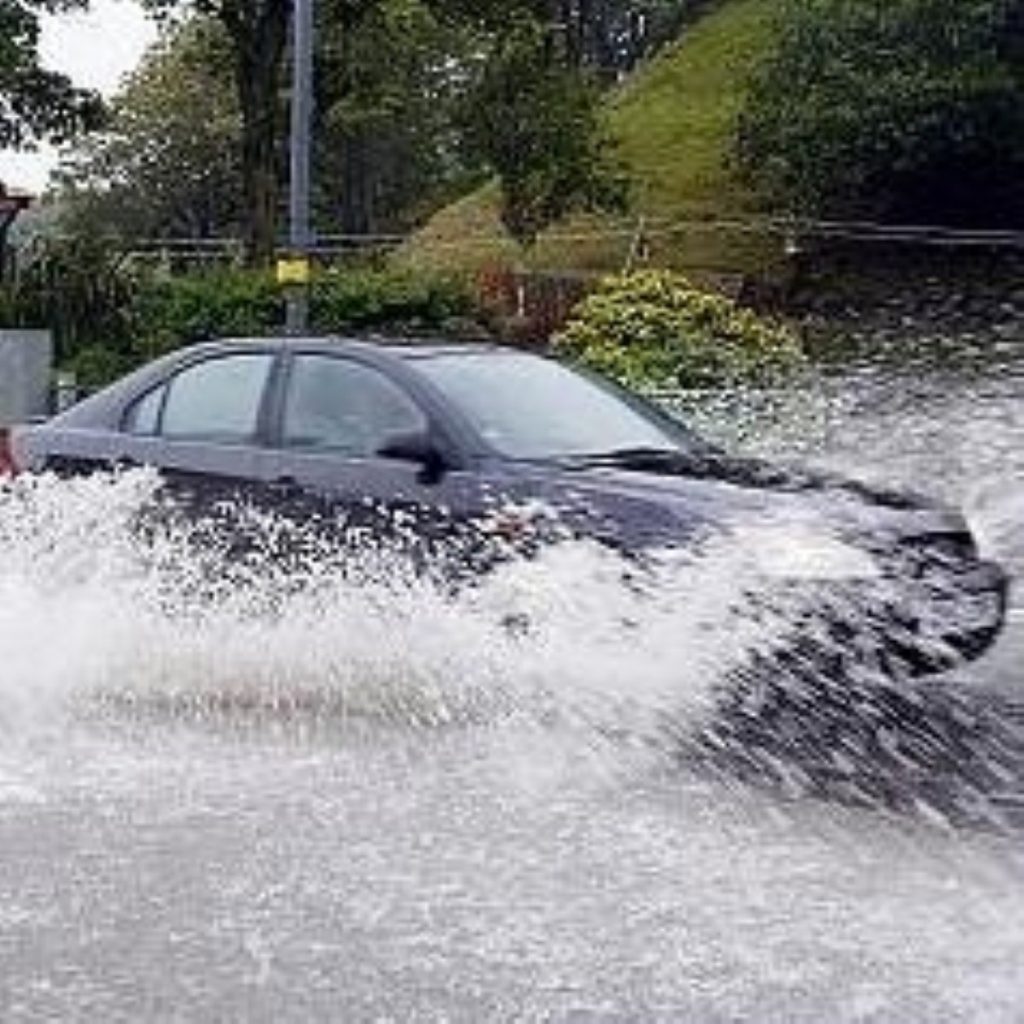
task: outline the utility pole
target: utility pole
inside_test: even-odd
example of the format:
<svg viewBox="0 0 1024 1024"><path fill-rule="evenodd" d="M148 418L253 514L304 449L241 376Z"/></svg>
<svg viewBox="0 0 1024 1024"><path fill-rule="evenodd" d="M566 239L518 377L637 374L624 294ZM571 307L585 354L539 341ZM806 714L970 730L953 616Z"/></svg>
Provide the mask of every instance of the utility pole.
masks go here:
<svg viewBox="0 0 1024 1024"><path fill-rule="evenodd" d="M301 335L308 330L311 233L310 217L313 50L313 0L293 0L293 51L291 109L289 227L290 258L278 264L278 278L287 288L287 332L292 335Z"/></svg>

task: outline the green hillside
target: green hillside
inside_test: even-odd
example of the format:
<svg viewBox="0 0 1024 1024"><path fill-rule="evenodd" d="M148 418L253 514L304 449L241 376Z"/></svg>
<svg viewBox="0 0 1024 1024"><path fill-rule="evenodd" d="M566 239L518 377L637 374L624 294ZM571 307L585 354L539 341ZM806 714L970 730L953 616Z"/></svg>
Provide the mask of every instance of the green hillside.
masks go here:
<svg viewBox="0 0 1024 1024"><path fill-rule="evenodd" d="M671 227L672 222L736 218L756 211L756 200L737 182L729 167L732 131L751 69L771 45L771 24L781 0L722 0L688 30L683 39L636 75L609 100L608 121L634 185L632 212L625 221L596 217L576 218L549 231L526 258L505 235L497 213L497 190L493 186L469 196L437 214L406 249L404 258L437 266L468 268L495 263L524 263L536 269L599 270L620 268L628 256L640 218L645 218L652 259L659 264L717 272L758 271L778 257L778 242L708 226Z"/></svg>

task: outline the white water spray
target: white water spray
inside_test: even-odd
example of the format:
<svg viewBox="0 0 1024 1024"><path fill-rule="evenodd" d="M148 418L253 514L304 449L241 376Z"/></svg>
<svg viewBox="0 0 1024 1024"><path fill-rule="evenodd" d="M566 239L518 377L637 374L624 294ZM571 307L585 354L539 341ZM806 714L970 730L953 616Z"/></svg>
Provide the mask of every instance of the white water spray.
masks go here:
<svg viewBox="0 0 1024 1024"><path fill-rule="evenodd" d="M744 613L751 568L726 548L678 556L652 569L627 568L620 557L590 542L565 543L531 559L514 559L472 584L455 590L417 575L377 550L342 557L316 543L301 566L279 564L274 554L282 524L269 516L245 524L261 532L255 549L233 563L195 541L201 528L184 525L153 531L140 528L157 503L158 478L148 472L70 481L22 478L0 490L0 687L7 716L45 715L89 698L289 709L311 708L347 715L369 715L427 724L510 715L623 728L648 724L665 715L699 715L708 708L718 680L774 627Z"/></svg>

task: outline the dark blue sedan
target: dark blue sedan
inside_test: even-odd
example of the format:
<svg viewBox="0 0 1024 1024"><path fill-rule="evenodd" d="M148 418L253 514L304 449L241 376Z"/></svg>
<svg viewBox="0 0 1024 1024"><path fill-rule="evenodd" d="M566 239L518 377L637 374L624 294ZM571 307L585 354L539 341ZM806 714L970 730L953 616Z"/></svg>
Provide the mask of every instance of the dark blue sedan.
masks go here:
<svg viewBox="0 0 1024 1024"><path fill-rule="evenodd" d="M1004 623L1007 582L1000 568L981 559L962 515L912 495L879 491L845 479L781 469L763 462L730 457L642 398L541 356L489 346L373 344L334 340L254 339L204 344L164 357L45 424L14 432L10 452L18 469L73 474L117 466L158 467L171 493L208 508L253 502L305 520L383 532L399 520L436 545L447 535L497 537L511 543L585 536L615 549L635 563L654 551L689 550L713 542L737 545L767 579L798 593L806 589L808 614L823 606L820 595L836 588L855 594L880 650L911 672L931 671L984 652Z"/></svg>

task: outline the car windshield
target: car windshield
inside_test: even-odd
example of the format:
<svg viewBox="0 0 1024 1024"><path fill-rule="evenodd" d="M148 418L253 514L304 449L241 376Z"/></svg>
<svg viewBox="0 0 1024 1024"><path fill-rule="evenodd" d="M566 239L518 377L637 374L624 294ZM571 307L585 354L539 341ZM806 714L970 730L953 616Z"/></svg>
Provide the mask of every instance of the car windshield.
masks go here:
<svg viewBox="0 0 1024 1024"><path fill-rule="evenodd" d="M420 361L419 368L471 422L491 447L504 456L521 459L594 456L636 450L677 452L691 449L697 442L684 428L636 398L619 394L611 386L601 384L556 362L536 356L521 353L437 355Z"/></svg>

